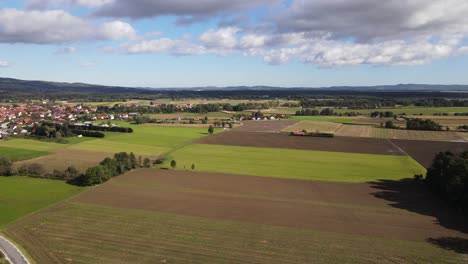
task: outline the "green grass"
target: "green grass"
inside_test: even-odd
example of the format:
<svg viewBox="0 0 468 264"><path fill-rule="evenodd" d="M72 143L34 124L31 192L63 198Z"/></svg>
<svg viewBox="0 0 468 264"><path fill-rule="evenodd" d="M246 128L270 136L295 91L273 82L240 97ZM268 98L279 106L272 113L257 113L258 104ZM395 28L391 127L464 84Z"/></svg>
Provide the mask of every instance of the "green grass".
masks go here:
<svg viewBox="0 0 468 264"><path fill-rule="evenodd" d="M411 177L415 174L425 173L425 169L410 157L404 156L379 155L333 152L313 151L282 149L227 146L200 144L193 144L171 153L171 158L176 160L178 169L190 168L191 164L195 164L197 171L201 171L260 176L266 176L295 179L344 182L367 182L382 179L390 179L394 180ZM169 167L170 158L163 166Z"/></svg>
<svg viewBox="0 0 468 264"><path fill-rule="evenodd" d="M270 264L283 263L452 263L464 263L463 256L437 247L428 243L387 239L340 233L324 232L306 229L300 229L232 221L210 219L131 209L121 209L81 203L68 202L43 211L10 227L6 231L9 236L22 244L38 263L65 263L71 261L79 263L134 263L136 259L140 263L266 263Z"/></svg>
<svg viewBox="0 0 468 264"><path fill-rule="evenodd" d="M12 161L16 161L25 160L47 155L51 153L44 151L40 151L24 149L13 148L0 146L0 157L6 157L12 160Z"/></svg>
<svg viewBox="0 0 468 264"><path fill-rule="evenodd" d="M52 142L38 141L40 140L30 139L20 139L14 138L16 139L11 139L4 141L0 141L0 147L6 147L24 149L42 151L47 151L51 150L55 148L61 148L66 147L66 145Z"/></svg>
<svg viewBox="0 0 468 264"><path fill-rule="evenodd" d="M78 193L83 188L70 185L62 181L58 181L41 179L37 179L22 177L0 177L0 228L8 224L13 222L19 218L46 207L56 202L67 198Z"/></svg>
<svg viewBox="0 0 468 264"><path fill-rule="evenodd" d="M100 152L113 153L126 151L127 152L133 152L139 155L148 156L158 156L174 148L180 147L193 141L199 138L207 135L207 128L176 127L149 125L136 125L125 122L112 122L123 127L130 127L135 131L132 133L115 133L107 132L105 138L82 142L69 147L72 149L84 150Z"/></svg>

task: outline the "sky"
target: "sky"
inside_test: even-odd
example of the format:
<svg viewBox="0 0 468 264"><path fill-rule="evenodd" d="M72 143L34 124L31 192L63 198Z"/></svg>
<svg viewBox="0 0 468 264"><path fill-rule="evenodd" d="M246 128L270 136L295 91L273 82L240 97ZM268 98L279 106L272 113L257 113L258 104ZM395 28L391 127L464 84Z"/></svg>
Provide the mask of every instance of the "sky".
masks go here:
<svg viewBox="0 0 468 264"><path fill-rule="evenodd" d="M141 87L181 87L259 85L291 87L311 87L397 84L402 83L445 84L468 84L468 1L464 0L268 0L31 0L0 0L0 76L20 79L91 83L96 84Z"/></svg>

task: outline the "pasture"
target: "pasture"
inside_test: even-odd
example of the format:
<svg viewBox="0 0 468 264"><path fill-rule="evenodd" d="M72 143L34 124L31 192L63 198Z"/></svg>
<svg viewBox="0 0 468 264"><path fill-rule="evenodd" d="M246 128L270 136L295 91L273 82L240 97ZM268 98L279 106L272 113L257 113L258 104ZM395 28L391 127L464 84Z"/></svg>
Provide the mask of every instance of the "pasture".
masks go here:
<svg viewBox="0 0 468 264"><path fill-rule="evenodd" d="M127 152L133 152L138 155L155 157L162 154L173 148L182 146L208 134L207 128L194 127L174 127L147 125L134 125L124 122L115 122L120 125L126 127L130 127L135 131L132 133L117 133L107 132L105 138L101 139L97 139L76 144L69 147L71 149L87 151L92 151L108 153Z"/></svg>
<svg viewBox="0 0 468 264"><path fill-rule="evenodd" d="M198 171L226 173L295 179L325 181L352 182L366 182L381 179L401 179L424 173L425 169L410 157L394 155L377 155L339 152L311 151L286 149L245 147L199 144L192 144L171 153L171 159L177 160L177 169L189 169L193 163ZM168 167L170 159L163 165Z"/></svg>
<svg viewBox="0 0 468 264"><path fill-rule="evenodd" d="M389 186L384 185L321 183L217 174L193 173L149 169L135 171L114 179L71 200L54 206L11 225L5 232L16 241L20 242L38 263L133 263L136 259L140 263L465 263L465 256L437 247L437 238L453 236L466 237L462 232L448 229L437 223L437 215L412 213L409 208L389 205L386 199L374 194L389 191ZM407 189L409 196L398 194L403 190L396 188L394 198L404 198L421 202L421 197L441 210L442 214L450 214L442 203L416 188ZM460 219L451 217L451 224L459 223Z"/></svg>
<svg viewBox="0 0 468 264"><path fill-rule="evenodd" d="M59 201L72 196L80 192L84 188L69 185L64 182L51 180L22 177L0 177L0 228L22 217L39 210Z"/></svg>
<svg viewBox="0 0 468 264"><path fill-rule="evenodd" d="M30 159L50 154L49 152L45 151L41 151L25 149L13 148L0 146L0 157L4 157L8 158L13 161L17 161Z"/></svg>

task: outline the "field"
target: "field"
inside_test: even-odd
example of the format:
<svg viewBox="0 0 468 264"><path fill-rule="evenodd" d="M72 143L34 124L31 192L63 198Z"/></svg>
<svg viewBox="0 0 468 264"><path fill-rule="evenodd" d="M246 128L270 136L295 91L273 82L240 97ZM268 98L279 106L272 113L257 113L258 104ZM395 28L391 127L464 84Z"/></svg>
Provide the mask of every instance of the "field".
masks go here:
<svg viewBox="0 0 468 264"><path fill-rule="evenodd" d="M339 136L352 137L369 137L387 139L398 139L415 140L438 141L464 141L464 138L455 132L439 131L421 131L409 130L387 129L363 125L343 125L335 131L335 135Z"/></svg>
<svg viewBox="0 0 468 264"><path fill-rule="evenodd" d="M244 132L273 132L271 133L279 132L283 129L284 129L288 127L297 123L297 121L244 121L243 125L232 129L233 131Z"/></svg>
<svg viewBox="0 0 468 264"><path fill-rule="evenodd" d="M463 232L450 229L444 226L459 226L461 219L453 218L443 224L438 224L439 216L427 206L428 202L443 215L453 213L415 185L407 189L383 183L367 184L354 184L322 183L216 174L194 173L148 169L135 171L88 191L68 202L60 204L18 222L7 229L6 233L24 246L38 263L132 263L137 259L139 263L410 263L463 263L467 260L464 256L437 246L446 237L467 237ZM426 210L424 214L413 211L405 202L417 203ZM390 191L395 191L391 204L383 194Z"/></svg>
<svg viewBox="0 0 468 264"><path fill-rule="evenodd" d="M222 133L199 139L194 143L203 144L208 144L230 146L239 146L250 147L271 148L309 150L343 152L370 154L397 155L402 155L399 149L393 145L387 140L368 138L337 137L333 138L315 137L306 137L292 136L282 133L241 132L233 131Z"/></svg>
<svg viewBox="0 0 468 264"><path fill-rule="evenodd" d="M468 256L462 246L468 242L468 228L462 218L424 188L422 183L406 179L425 172L424 168L437 152L451 149L455 151L468 150L468 143L390 139L399 138L435 139L440 135L423 132L393 135L394 131L359 125L346 125L330 120L326 122L289 120L285 121L245 121L243 126L209 136L206 127L178 127L151 125L135 125L124 122L114 122L121 126L132 127L135 133L107 133L104 139L73 140L70 145L17 139L0 142L0 148L40 151L52 154L18 162L14 164L36 163L45 164L48 170L66 168L72 164L82 171L116 152L125 151L145 156L165 155L169 159L157 168L134 170L49 207L52 203L71 197L83 189L57 181L22 178L0 178L0 211L9 213L0 215L0 225L6 227L1 231L24 248L39 263L303 263L466 263ZM288 136L287 129L342 133L356 136L327 138ZM169 167L171 159L177 160L176 170ZM353 122L365 122L354 117Z"/></svg>
<svg viewBox="0 0 468 264"><path fill-rule="evenodd" d="M14 221L19 218L48 206L58 201L65 199L74 195L81 191L81 187L72 186L60 181L47 180L43 179L37 179L22 177L0 177L0 228Z"/></svg>
<svg viewBox="0 0 468 264"><path fill-rule="evenodd" d="M112 154L98 152L78 150L74 149L63 148L53 150L53 154L46 156L41 157L17 162L15 164L16 168L22 165L32 164L35 163L44 165L44 168L49 172L53 172L54 170L58 170L62 171L67 169L68 167L73 166L81 172L85 172L87 168L97 165L103 160L108 157L112 157Z"/></svg>
<svg viewBox="0 0 468 264"><path fill-rule="evenodd" d="M0 157L6 157L12 160L13 161L25 160L47 155L50 153L45 151L40 151L24 149L6 147L0 146Z"/></svg>
<svg viewBox="0 0 468 264"><path fill-rule="evenodd" d="M300 131L305 130L309 132L331 133L333 133L342 125L340 124L331 122L309 121L302 121L300 122L295 124L291 126L287 127L282 130L282 132L289 132Z"/></svg>
<svg viewBox="0 0 468 264"><path fill-rule="evenodd" d="M429 167L432 163L433 159L437 153L442 152L448 151L457 152L468 151L468 143L454 142L439 142L402 140L393 140L391 141L425 167Z"/></svg>
<svg viewBox="0 0 468 264"><path fill-rule="evenodd" d="M189 169L193 163L197 170L212 172L274 177L296 179L326 181L353 182L366 182L381 179L398 179L411 177L415 174L424 173L424 169L410 157L394 155L378 155L336 152L312 151L271 148L263 148L228 146L200 144L193 144L171 153L171 158L177 161L178 169ZM165 165L169 165L169 159Z"/></svg>

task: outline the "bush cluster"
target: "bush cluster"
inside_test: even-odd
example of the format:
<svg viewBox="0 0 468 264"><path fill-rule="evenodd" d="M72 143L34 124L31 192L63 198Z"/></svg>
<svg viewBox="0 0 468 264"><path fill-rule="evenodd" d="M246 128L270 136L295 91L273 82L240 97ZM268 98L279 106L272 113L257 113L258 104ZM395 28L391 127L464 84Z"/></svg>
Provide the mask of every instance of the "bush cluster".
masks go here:
<svg viewBox="0 0 468 264"><path fill-rule="evenodd" d="M443 127L439 124L431 120L427 119L421 119L415 118L417 119L407 119L406 126L408 130L416 130L435 131L441 131Z"/></svg>
<svg viewBox="0 0 468 264"><path fill-rule="evenodd" d="M77 135L81 135L85 137L89 137L104 138L105 136L105 134L101 132L97 131L82 130L78 129L73 129L72 132Z"/></svg>

